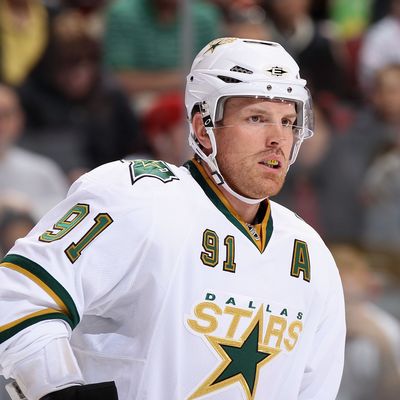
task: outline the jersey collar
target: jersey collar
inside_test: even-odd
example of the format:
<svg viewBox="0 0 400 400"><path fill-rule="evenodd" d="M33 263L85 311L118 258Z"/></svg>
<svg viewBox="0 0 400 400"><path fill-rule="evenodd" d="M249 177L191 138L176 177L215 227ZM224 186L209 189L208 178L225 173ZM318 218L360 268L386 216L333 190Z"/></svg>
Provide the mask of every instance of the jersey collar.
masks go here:
<svg viewBox="0 0 400 400"><path fill-rule="evenodd" d="M258 249L262 253L263 253L271 237L273 229L273 223L270 206L268 199L264 200L265 204L265 213L260 224L254 225L246 224L240 217L214 182L209 177L201 164L197 160L193 159L184 164L192 176L200 186L213 204L224 214L226 218L250 240Z"/></svg>

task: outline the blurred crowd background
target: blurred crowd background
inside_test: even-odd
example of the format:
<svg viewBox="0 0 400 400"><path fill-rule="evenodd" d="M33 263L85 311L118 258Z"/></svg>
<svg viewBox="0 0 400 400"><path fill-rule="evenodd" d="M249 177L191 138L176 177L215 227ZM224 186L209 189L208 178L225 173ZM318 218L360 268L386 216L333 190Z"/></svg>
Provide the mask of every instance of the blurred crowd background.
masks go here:
<svg viewBox="0 0 400 400"><path fill-rule="evenodd" d="M400 0L0 0L0 254L6 253L17 238L25 235L42 215L64 197L70 184L83 173L103 163L122 158L159 158L179 165L190 157L183 100L185 78L194 55L207 43L217 37L230 36L276 41L281 43L297 61L313 95L316 131L314 138L304 143L297 162L291 167L284 190L273 199L289 207L318 230L333 252L342 277L346 299L348 328L345 369L338 400L391 400L400 398ZM0 393L0 400L8 399L6 393Z"/></svg>

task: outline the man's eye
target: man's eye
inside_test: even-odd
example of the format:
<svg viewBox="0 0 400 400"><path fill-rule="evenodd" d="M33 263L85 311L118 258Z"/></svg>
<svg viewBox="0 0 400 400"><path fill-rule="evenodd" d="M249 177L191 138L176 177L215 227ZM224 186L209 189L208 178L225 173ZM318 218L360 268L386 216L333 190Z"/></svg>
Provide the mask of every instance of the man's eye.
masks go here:
<svg viewBox="0 0 400 400"><path fill-rule="evenodd" d="M293 124L291 120L287 119L283 119L282 122L282 126L285 127L291 127Z"/></svg>
<svg viewBox="0 0 400 400"><path fill-rule="evenodd" d="M256 115L249 117L249 122L254 123L262 122L261 121L261 117Z"/></svg>

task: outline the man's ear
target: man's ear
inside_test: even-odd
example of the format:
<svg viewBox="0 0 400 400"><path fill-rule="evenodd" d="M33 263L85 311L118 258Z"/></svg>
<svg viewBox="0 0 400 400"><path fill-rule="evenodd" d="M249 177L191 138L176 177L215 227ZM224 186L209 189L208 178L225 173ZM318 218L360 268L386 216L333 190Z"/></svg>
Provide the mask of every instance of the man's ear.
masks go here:
<svg viewBox="0 0 400 400"><path fill-rule="evenodd" d="M210 139L206 131L201 114L198 111L193 117L192 122L192 126L197 139L202 146L206 154L210 152L212 148Z"/></svg>

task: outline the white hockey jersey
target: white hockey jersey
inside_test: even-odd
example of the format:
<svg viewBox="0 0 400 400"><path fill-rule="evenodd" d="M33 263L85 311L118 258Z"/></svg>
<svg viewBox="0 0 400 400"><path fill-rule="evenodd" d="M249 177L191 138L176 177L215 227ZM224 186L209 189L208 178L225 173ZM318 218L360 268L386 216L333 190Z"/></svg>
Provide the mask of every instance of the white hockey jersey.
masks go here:
<svg viewBox="0 0 400 400"><path fill-rule="evenodd" d="M133 160L106 164L85 175L73 184L66 199L49 212L25 238L19 240L3 261L0 270L0 372L8 376L14 363L56 337L70 336L71 344L87 383L115 380L120 400L170 400L193 399L334 400L342 374L345 331L343 295L339 275L332 256L317 233L293 213L272 201L264 201L265 214L260 224L255 226L244 224L196 160L179 168L160 161Z"/></svg>

